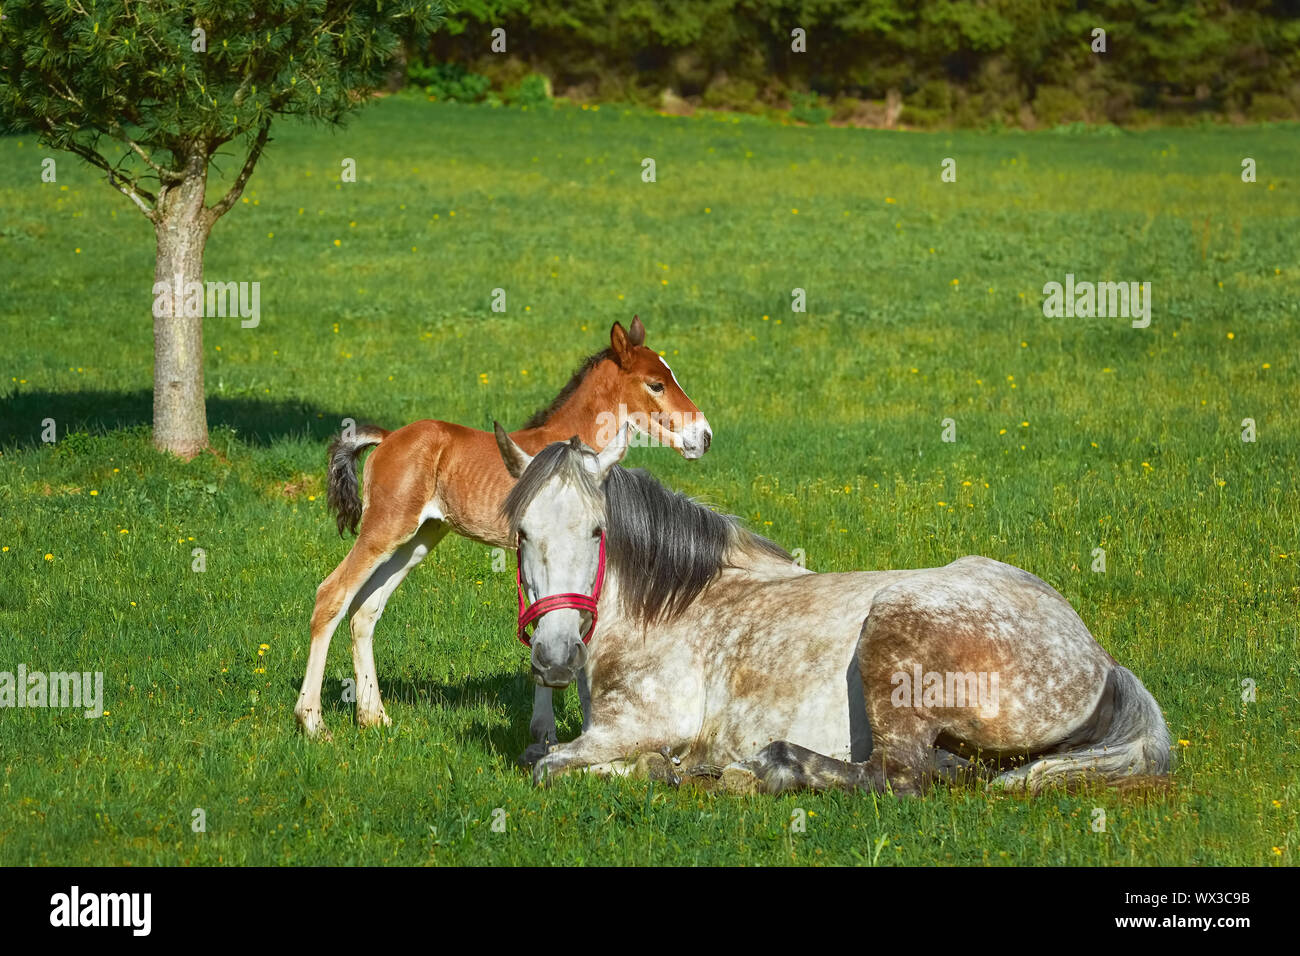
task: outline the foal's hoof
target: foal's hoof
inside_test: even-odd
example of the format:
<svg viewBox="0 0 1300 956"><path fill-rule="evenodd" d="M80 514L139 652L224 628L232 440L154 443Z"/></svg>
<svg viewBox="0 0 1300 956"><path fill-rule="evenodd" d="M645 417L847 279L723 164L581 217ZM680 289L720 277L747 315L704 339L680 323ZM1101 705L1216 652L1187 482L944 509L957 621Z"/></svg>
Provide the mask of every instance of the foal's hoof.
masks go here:
<svg viewBox="0 0 1300 956"><path fill-rule="evenodd" d="M393 722L385 711L381 710L377 712L367 713L358 712L356 716L356 720L359 727L364 729L381 726L391 727Z"/></svg>
<svg viewBox="0 0 1300 956"><path fill-rule="evenodd" d="M535 742L527 747L516 759L519 766L527 768L532 767L543 757L547 754L550 745L542 742Z"/></svg>
<svg viewBox="0 0 1300 956"><path fill-rule="evenodd" d="M309 739L321 740L332 743L332 735L320 717L313 715L304 716L298 715L298 727L302 734Z"/></svg>

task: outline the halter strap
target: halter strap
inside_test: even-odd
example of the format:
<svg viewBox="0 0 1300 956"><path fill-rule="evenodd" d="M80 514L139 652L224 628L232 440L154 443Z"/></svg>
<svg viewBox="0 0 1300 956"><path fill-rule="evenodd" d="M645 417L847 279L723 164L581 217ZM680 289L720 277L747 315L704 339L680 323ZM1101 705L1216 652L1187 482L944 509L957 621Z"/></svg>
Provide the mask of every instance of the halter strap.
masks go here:
<svg viewBox="0 0 1300 956"><path fill-rule="evenodd" d="M531 647L527 628L548 612L560 609L575 609L588 612L591 616L591 622L582 637L583 644L588 643L597 623L597 605L603 584L606 566L605 532L601 531L597 571L592 595L570 592L554 594L541 598L528 607L525 596L518 548L516 552L516 579L519 603L517 637L526 647Z"/></svg>

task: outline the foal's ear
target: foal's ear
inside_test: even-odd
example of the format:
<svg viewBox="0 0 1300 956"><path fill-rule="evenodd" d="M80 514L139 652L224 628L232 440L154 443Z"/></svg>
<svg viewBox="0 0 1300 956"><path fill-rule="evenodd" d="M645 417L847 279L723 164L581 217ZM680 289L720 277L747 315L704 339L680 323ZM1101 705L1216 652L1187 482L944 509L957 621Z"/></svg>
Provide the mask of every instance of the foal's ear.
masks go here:
<svg viewBox="0 0 1300 956"><path fill-rule="evenodd" d="M632 351L635 346L628 333L617 320L611 328L610 336L611 348L620 366L626 366L632 355Z"/></svg>
<svg viewBox="0 0 1300 956"><path fill-rule="evenodd" d="M521 449L498 422L494 421L494 430L499 451L509 474L517 480L523 473L533 458Z"/></svg>
<svg viewBox="0 0 1300 956"><path fill-rule="evenodd" d="M603 481L615 465L623 459L629 446L632 423L626 420L615 436L597 455L597 481Z"/></svg>
<svg viewBox="0 0 1300 956"><path fill-rule="evenodd" d="M640 346L644 345L646 334L646 330L644 325L639 318L640 317L635 315L629 328L628 335L629 342L634 346Z"/></svg>

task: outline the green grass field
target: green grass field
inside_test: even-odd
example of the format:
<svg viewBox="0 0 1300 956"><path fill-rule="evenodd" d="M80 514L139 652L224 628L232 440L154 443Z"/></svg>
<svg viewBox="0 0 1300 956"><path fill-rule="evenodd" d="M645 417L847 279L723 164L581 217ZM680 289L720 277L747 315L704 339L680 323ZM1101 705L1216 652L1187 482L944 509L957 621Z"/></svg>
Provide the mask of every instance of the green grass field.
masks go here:
<svg viewBox="0 0 1300 956"><path fill-rule="evenodd" d="M392 99L375 104L341 132L282 125L238 206L213 231L206 278L261 282L261 326L211 318L204 343L213 452L185 465L150 448L153 244L150 224L79 161L20 136L0 138L0 447L0 670L103 670L107 716L89 721L72 711L0 709L0 864L1292 864L1297 853L1298 565L1300 210L1297 127L1100 134L909 134L786 126L724 116L675 119L611 109L523 112ZM972 552L1015 563L1058 587L1114 656L1140 676L1164 708L1181 760L1168 792L1055 794L1030 800L959 789L909 801L849 794L741 798L626 780L572 778L539 792L512 760L525 745L531 700L525 649L515 642L513 574L493 572L490 550L452 537L398 590L375 634L378 670L393 728L359 732L348 704L326 703L333 744L302 740L292 719L316 585L347 552L324 505L324 445L345 416L395 426L419 418L517 425L636 312L716 430L713 451L696 463L657 449L636 449L627 462L735 514L825 571L937 565ZM1153 320L1044 318L1041 287L1065 277L1152 282ZM353 674L345 627L332 644L326 695ZM577 695L565 695L560 733L578 732ZM43 156L58 159L58 184L39 181ZM358 183L339 183L342 159L357 160ZM939 181L944 157L957 159L958 182ZM1245 156L1258 161L1258 183L1240 181ZM488 310L496 287L507 289L507 314ZM56 419L58 444L40 442L44 418ZM793 288L806 289L808 312L790 312ZM658 182L640 181L644 157L656 159ZM193 548L206 549L207 572L191 571ZM957 442L940 441L943 419L955 419ZM206 833L191 831L193 809L206 811ZM789 826L796 807L807 811L806 833ZM1242 442L1244 418L1256 421L1258 441ZM1096 547L1106 549L1106 573L1091 571Z"/></svg>

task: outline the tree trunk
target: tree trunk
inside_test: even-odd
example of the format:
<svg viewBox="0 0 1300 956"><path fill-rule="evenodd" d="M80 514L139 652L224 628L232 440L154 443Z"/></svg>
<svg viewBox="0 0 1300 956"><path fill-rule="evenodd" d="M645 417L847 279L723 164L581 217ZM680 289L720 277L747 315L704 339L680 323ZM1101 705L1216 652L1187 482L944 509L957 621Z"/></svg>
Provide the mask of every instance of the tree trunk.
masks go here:
<svg viewBox="0 0 1300 956"><path fill-rule="evenodd" d="M185 308L188 297L193 305L194 282L202 289L204 249L211 225L205 203L207 165L203 147L199 146L183 160L184 180L165 190L157 203L155 226L157 252L154 293L154 445L189 461L208 446L203 367L203 307L197 316Z"/></svg>

